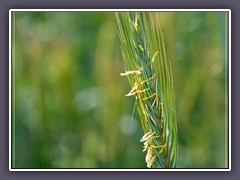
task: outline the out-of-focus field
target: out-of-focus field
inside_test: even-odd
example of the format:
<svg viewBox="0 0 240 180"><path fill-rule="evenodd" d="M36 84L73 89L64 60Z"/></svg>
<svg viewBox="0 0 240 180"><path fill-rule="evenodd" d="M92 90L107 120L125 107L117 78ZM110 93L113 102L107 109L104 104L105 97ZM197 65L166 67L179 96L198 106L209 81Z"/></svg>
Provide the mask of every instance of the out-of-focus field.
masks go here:
<svg viewBox="0 0 240 180"><path fill-rule="evenodd" d="M19 168L146 168L145 157L145 152L142 152L142 145L139 141L143 134L136 110L131 126L130 122L134 104L134 98L124 97L131 88L126 78L120 77L120 72L124 71L114 12L15 12L13 16L12 31L12 54L13 58L12 69L13 76L12 87L13 106L12 111L12 160L14 167ZM227 85L228 73L227 44L228 40L226 16L224 12L161 12L159 16L165 40L165 44L168 57L171 61L174 80L179 138L179 155L177 168L223 168L227 166L227 128L228 115L226 110L227 102Z"/></svg>

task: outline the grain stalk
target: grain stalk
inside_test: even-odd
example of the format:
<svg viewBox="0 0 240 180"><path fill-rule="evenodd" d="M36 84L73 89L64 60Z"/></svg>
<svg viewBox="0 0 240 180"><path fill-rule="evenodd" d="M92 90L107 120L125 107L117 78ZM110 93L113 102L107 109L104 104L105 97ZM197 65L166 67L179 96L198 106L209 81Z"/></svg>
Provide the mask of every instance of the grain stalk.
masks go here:
<svg viewBox="0 0 240 180"><path fill-rule="evenodd" d="M173 82L170 62L167 58L164 44L163 35L161 31L157 13L141 12L118 12L116 15L118 30L124 62L125 72L120 75L128 77L132 89L125 95L135 97L136 103L144 133L144 135L140 141L144 143L144 147L143 151L147 152L145 160L148 168L175 168L177 159L177 129Z"/></svg>

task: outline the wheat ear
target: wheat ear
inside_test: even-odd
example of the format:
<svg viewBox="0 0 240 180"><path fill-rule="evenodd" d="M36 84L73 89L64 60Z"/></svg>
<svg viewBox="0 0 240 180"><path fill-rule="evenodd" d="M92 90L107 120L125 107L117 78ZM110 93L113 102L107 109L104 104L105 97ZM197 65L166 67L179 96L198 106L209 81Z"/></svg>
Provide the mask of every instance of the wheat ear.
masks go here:
<svg viewBox="0 0 240 180"><path fill-rule="evenodd" d="M144 134L140 142L144 142L144 147L143 151L147 151L145 160L148 168L175 168L177 159L177 129L173 82L170 62L167 58L164 43L163 35L161 31L157 13L143 12L117 12L116 15L118 30L124 62L125 72L120 75L128 77L131 86L131 90L125 96L133 96L136 100L138 110Z"/></svg>

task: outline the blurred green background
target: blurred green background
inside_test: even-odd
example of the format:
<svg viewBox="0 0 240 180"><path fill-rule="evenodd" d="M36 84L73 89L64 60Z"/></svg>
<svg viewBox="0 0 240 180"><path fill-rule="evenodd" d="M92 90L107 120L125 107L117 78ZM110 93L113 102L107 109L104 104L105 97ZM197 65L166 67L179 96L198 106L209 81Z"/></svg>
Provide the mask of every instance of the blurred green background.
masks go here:
<svg viewBox="0 0 240 180"><path fill-rule="evenodd" d="M145 155L142 151L142 145L139 141L143 134L137 112L130 126L130 121L134 103L134 98L126 98L125 94L131 89L127 79L120 77L120 72L124 71L122 58L115 19L115 14L110 12L13 12L12 35L13 39L12 48L13 64L12 62L13 84L12 155L13 167L18 168L146 168ZM173 70L179 138L179 149L178 168L222 168L227 167L227 150L228 146L227 137L227 86L227 30L226 14L222 12L160 12L159 16L162 29L164 35L167 54L171 61Z"/></svg>

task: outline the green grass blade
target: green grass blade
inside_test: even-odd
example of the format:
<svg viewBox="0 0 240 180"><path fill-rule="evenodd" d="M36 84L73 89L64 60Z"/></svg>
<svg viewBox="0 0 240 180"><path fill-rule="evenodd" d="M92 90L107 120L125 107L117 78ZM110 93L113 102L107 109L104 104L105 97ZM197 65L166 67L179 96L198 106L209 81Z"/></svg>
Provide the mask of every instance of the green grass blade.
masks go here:
<svg viewBox="0 0 240 180"><path fill-rule="evenodd" d="M124 61L124 65L131 87L129 94L133 96L136 100L139 114L144 133L148 135L145 141L145 145L147 153L146 160L148 167L159 168L175 168L177 160L177 128L175 102L174 93L173 80L170 61L167 58L164 42L163 35L161 31L157 13L141 12L118 12L116 15L119 36L121 43L121 48ZM151 132L155 134L150 137ZM140 71L142 73L135 73Z"/></svg>

